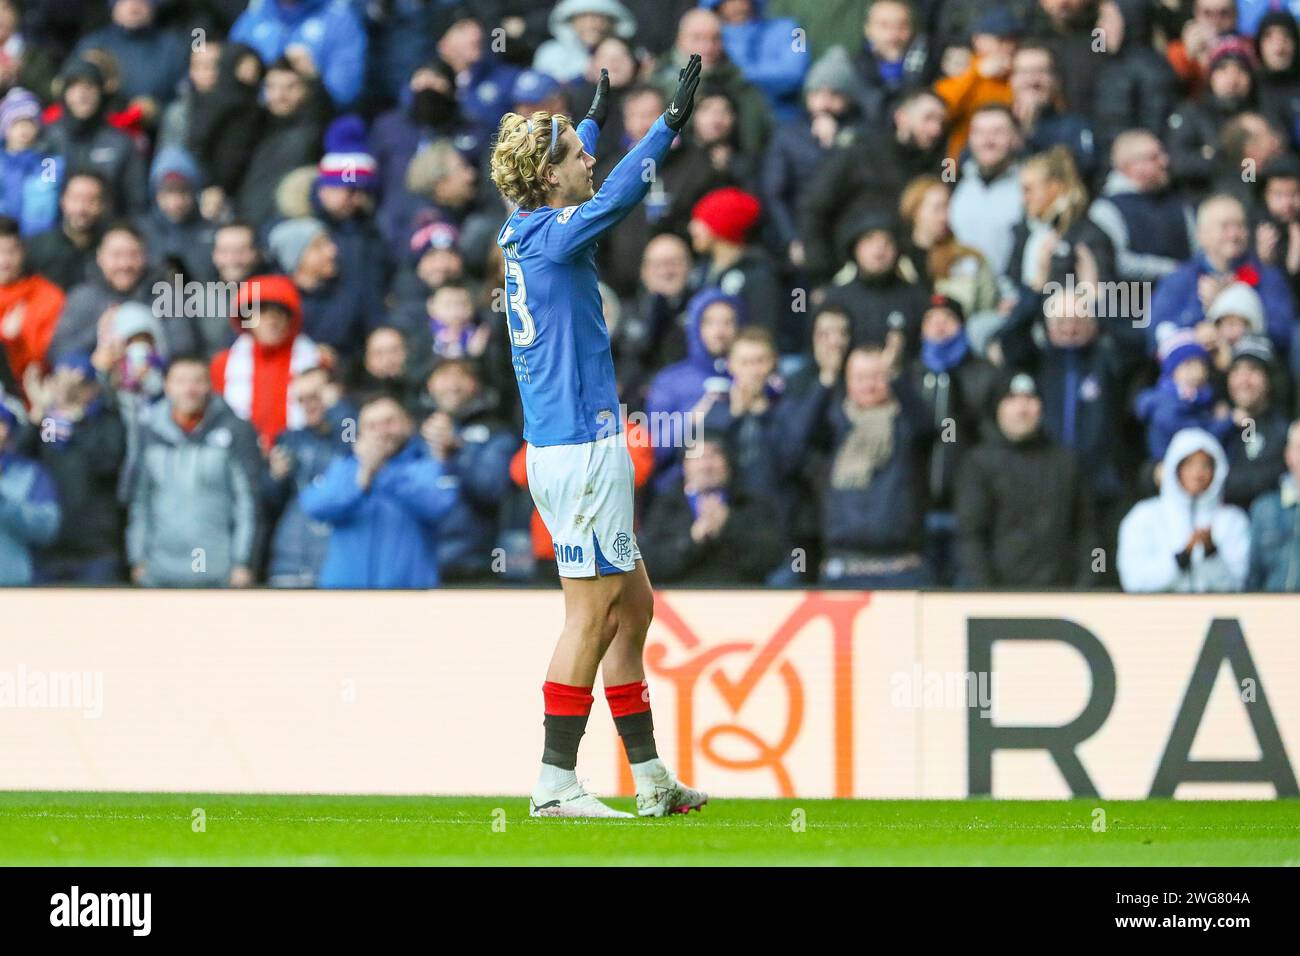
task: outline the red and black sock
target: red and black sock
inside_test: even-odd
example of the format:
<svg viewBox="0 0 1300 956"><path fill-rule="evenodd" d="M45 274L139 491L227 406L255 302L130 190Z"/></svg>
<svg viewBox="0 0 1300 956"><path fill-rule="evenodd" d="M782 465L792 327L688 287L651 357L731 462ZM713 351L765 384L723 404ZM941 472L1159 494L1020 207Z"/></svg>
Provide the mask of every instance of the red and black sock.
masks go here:
<svg viewBox="0 0 1300 956"><path fill-rule="evenodd" d="M623 741L629 762L634 765L658 758L654 739L652 715L649 699L648 683L643 680L631 683L606 687L605 692L617 729Z"/></svg>
<svg viewBox="0 0 1300 956"><path fill-rule="evenodd" d="M594 698L589 687L577 687L548 681L543 684L545 741L542 762L566 770L575 770L579 744L584 733Z"/></svg>

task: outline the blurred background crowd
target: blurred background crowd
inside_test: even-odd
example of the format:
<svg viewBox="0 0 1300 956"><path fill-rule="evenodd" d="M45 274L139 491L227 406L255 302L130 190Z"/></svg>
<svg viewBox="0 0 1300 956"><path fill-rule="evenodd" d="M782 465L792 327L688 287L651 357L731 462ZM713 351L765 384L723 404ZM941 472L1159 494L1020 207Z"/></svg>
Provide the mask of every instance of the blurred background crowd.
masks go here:
<svg viewBox="0 0 1300 956"><path fill-rule="evenodd" d="M636 466L640 546L656 584L882 587L1121 588L1137 591L1300 590L1300 359L1295 298L1300 282L1300 0L477 0L0 0L0 584L335 587L412 587L554 578L552 547L528 500L496 235L508 212L485 174L494 127L506 111L586 113L600 69L610 72L612 109L597 143L597 182L655 122L689 53L704 57L697 107L638 207L597 248L607 323Z"/></svg>

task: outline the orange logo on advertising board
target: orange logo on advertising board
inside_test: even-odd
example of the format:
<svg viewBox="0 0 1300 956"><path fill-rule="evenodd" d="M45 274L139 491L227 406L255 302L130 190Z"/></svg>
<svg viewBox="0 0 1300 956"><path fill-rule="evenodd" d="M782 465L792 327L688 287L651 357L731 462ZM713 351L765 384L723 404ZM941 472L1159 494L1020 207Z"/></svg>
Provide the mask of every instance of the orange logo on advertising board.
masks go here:
<svg viewBox="0 0 1300 956"><path fill-rule="evenodd" d="M717 639L714 634L700 635L683 618L664 594L656 594L655 619L644 654L649 675L670 680L674 691L677 772L684 783L693 784L700 761L736 772L752 771L770 774L780 795L791 797L798 791L786 758L801 736L807 706L830 705L833 730L833 783L835 797L851 797L853 785L853 705L852 652L854 619L869 604L869 593L851 592L829 595L812 591L798 596L799 601L766 641ZM833 694L828 702L806 699L805 684L787 648L813 622L824 621L829 626ZM773 674L783 690L787 701L785 725L778 734L764 736L743 723L739 712L761 681ZM705 726L696 708L704 693L716 693L732 717ZM725 741L749 751L741 758L721 751L720 744ZM625 760L620 769L623 791L630 792L633 783Z"/></svg>

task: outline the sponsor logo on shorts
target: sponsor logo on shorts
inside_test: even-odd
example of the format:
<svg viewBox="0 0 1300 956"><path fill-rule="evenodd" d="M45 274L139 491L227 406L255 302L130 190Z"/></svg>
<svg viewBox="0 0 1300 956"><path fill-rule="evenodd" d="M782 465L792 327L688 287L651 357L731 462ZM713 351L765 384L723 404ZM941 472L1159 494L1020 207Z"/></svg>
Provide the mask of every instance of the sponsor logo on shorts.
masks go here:
<svg viewBox="0 0 1300 956"><path fill-rule="evenodd" d="M553 548L557 563L563 565L578 564L582 564L584 560L583 546L565 545L554 543Z"/></svg>

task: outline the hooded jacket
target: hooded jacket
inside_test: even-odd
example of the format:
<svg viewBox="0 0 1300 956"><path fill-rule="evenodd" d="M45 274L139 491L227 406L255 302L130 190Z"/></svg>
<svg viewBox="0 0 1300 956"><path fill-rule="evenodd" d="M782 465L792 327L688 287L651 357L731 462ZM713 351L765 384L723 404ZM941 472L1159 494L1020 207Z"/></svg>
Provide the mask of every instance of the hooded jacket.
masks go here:
<svg viewBox="0 0 1300 956"><path fill-rule="evenodd" d="M213 89L195 95L190 113L185 145L203 166L210 183L219 187L227 194L234 194L248 170L248 153L258 141L263 114L258 105L261 73L252 85L241 81L236 74L241 63L258 54L256 49L244 43L229 43L221 48L217 66L217 76Z"/></svg>
<svg viewBox="0 0 1300 956"><path fill-rule="evenodd" d="M206 281L214 277L211 254L216 228L211 222L203 218L198 209L198 193L202 183L199 169L192 156L183 149L174 146L161 148L155 156L151 169L149 183L152 202L148 213L138 220L137 225L143 236L151 265L157 269L171 262L180 265L186 280ZM172 174L182 176L194 191L195 199L189 213L181 221L174 221L164 214L158 203L158 193L166 177ZM175 271L169 268L165 274Z"/></svg>
<svg viewBox="0 0 1300 956"><path fill-rule="evenodd" d="M1164 457L1160 494L1137 503L1120 524L1117 566L1123 589L1132 592L1241 592L1247 579L1250 546L1250 528L1246 514L1240 509L1223 503L1222 494L1229 467L1220 443L1209 433L1199 429L1185 429L1174 436ZM1193 499L1178 481L1178 466L1197 451L1207 453L1214 461L1214 476L1207 490ZM1208 554L1199 543L1188 556L1180 558L1194 529L1209 528L1215 551Z"/></svg>
<svg viewBox="0 0 1300 956"><path fill-rule="evenodd" d="M358 459L351 455L334 459L322 477L301 492L299 501L306 516L330 524L333 530L317 586L324 588L433 588L439 584L437 561L438 525L456 503L459 494L456 481L429 453L422 439L416 436L382 466L365 491L357 485Z"/></svg>
<svg viewBox="0 0 1300 956"><path fill-rule="evenodd" d="M145 582L151 586L224 587L234 566L252 567L258 515L255 482L261 464L252 427L237 417L220 397L213 394L198 425L187 434L174 420L170 400L161 400L146 411L140 425L135 457L128 470L129 507L127 549L130 566L145 565Z"/></svg>
<svg viewBox="0 0 1300 956"><path fill-rule="evenodd" d="M1255 35L1255 50L1258 57L1260 49L1260 37L1266 29L1281 28L1290 36L1293 48L1292 60L1288 67L1279 71L1270 70L1263 65L1262 56L1258 73L1259 97L1264 108L1273 114L1289 118L1291 122L1285 131L1290 137L1293 143L1300 142L1300 27L1295 18L1300 12L1300 3L1294 14L1281 10L1271 10L1262 17Z"/></svg>
<svg viewBox="0 0 1300 956"><path fill-rule="evenodd" d="M252 424L263 446L268 448L285 428L302 427L301 409L290 397L289 386L293 376L319 364L318 347L302 330L303 322L299 296L291 280L281 276L263 276L241 283L238 302L229 322L237 337L230 348L218 354L212 361L211 370L214 391L223 396L232 411ZM290 329L283 342L275 346L262 345L242 324L241 311L247 304L252 290L257 290L263 303L282 305L289 313Z"/></svg>
<svg viewBox="0 0 1300 956"><path fill-rule="evenodd" d="M569 22L573 17L583 14L599 14L609 17L614 23L614 34L630 41L636 36L637 24L631 12L617 0L561 0L551 12L548 22L549 32L553 38L541 44L533 59L533 68L563 83L575 80L584 75L592 51L587 48Z"/></svg>
<svg viewBox="0 0 1300 956"><path fill-rule="evenodd" d="M720 377L729 380L726 355L717 356L710 354L700 336L699 324L704 311L715 302L727 302L736 311L739 327L744 327L747 321L742 303L737 297L728 295L716 288L707 288L694 295L688 304L686 325L687 357L660 371L651 382L646 400L647 416L662 413L684 415L704 396L706 380ZM677 442L661 442L655 448L656 466L663 469L675 456Z"/></svg>

